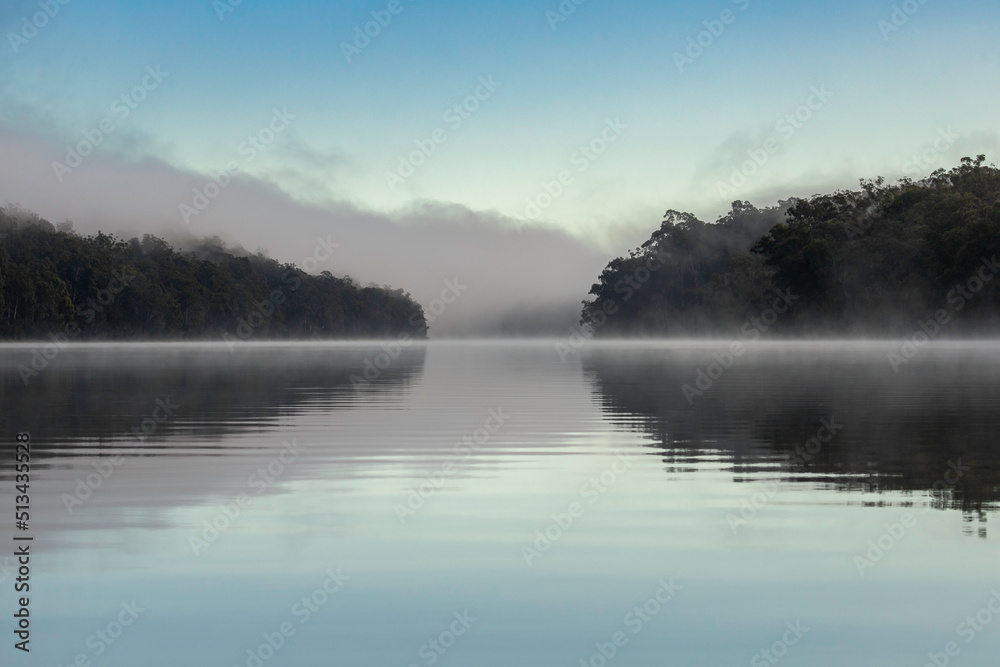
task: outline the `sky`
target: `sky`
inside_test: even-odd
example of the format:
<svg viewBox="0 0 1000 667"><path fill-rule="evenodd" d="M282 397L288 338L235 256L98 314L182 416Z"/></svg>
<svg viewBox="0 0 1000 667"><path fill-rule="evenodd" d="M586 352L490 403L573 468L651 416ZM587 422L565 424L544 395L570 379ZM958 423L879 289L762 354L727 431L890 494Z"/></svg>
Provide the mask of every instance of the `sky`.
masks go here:
<svg viewBox="0 0 1000 667"><path fill-rule="evenodd" d="M684 210L714 222L736 199L763 205L857 185L858 178L920 176L978 153L995 162L1000 140L996 123L1000 54L994 46L1000 8L995 2L722 0L707 2L573 0L300 2L249 0L144 2L4 0L0 15L0 202L20 203L53 221L71 219L79 229L212 235L298 263L328 236L341 246L325 269L406 288L425 306L450 278L468 281L470 295L441 317L441 330L456 333L498 324L508 312L575 308L610 258L646 240L668 209Z"/></svg>

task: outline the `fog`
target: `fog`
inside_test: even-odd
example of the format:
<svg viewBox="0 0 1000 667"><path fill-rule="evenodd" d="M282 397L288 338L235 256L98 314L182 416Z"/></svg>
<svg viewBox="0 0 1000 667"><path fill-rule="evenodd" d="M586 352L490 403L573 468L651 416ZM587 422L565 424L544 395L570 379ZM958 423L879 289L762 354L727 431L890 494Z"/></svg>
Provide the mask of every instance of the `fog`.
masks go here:
<svg viewBox="0 0 1000 667"><path fill-rule="evenodd" d="M181 246L193 238L218 236L228 244L266 252L273 258L301 266L310 256L327 260L305 263L307 269L354 277L357 281L403 288L426 308L432 337L562 334L579 320L580 303L608 260L643 238L642 230L615 247L598 247L554 227L528 226L495 213L475 211L459 206L430 201L393 215L373 213L346 202L332 202L324 207L297 202L268 182L239 175L186 224L179 209L181 203L191 204L195 188L203 189L209 179L203 175L181 171L155 159L136 161L102 155L90 155L81 167L57 181L50 162L61 158L59 148L36 137L0 132L0 201L23 205L55 224L70 219L79 233L88 234L101 230L129 238L151 232ZM461 294L450 303L436 302L451 284Z"/></svg>

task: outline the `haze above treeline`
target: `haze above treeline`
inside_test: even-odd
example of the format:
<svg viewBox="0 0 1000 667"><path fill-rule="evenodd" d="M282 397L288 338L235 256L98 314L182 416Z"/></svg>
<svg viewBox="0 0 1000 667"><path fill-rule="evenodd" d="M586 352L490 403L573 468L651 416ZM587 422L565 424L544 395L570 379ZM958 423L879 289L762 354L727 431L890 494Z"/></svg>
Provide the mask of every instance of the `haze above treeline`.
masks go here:
<svg viewBox="0 0 1000 667"><path fill-rule="evenodd" d="M859 189L784 201L762 209L738 200L716 223L707 223L690 214L670 209L646 242L625 256L612 259L594 283L579 315L562 306L533 305L497 321L495 333L569 336L571 323L582 336L773 336L854 335L895 337L922 330L936 336L990 335L1000 331L1000 291L994 278L1000 267L1000 171L980 156L917 181L862 180ZM333 257L318 275L214 238L167 241L152 235L125 239L102 233L82 237L67 222L56 226L19 207L9 205L0 211L0 337L6 340L27 340L62 334L75 339L239 340L424 337L434 318L456 301L477 298L459 279L444 282L440 295L420 305L402 288L364 285L336 272L336 255L320 241L319 252Z"/></svg>

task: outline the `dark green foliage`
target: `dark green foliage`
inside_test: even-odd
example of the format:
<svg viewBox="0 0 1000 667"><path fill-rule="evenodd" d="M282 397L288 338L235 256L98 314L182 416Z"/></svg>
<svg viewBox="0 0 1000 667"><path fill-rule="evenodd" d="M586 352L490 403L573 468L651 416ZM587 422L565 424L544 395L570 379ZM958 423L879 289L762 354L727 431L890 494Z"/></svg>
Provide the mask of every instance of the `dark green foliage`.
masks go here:
<svg viewBox="0 0 1000 667"><path fill-rule="evenodd" d="M21 208L0 209L0 339L39 338L58 333L80 339L195 339L227 337L234 339L295 339L394 337L404 332L415 338L425 338L427 327L422 308L401 290L357 285L349 278L338 278L327 272L311 276L290 264L282 264L261 254L237 257L218 242L206 242L194 252L179 253L161 238L149 235L127 241L101 233L86 238L75 234L64 224L57 228Z"/></svg>
<svg viewBox="0 0 1000 667"><path fill-rule="evenodd" d="M861 189L784 202L776 208L759 210L746 203L734 203L732 212L714 225L671 211L659 230L627 259L614 259L590 292L598 298L584 304L583 321L594 326L594 313L602 300L616 297L623 308L598 329L603 333L668 335L722 330L729 332L773 303L775 290L788 290L800 299L790 313L782 316L774 329L798 333L903 335L942 308L950 312L949 333L988 333L1000 326L1000 280L991 279L968 299L960 292L1000 250L1000 171L978 156L949 171L939 170L917 183L908 179L889 186L881 179L861 182ZM622 282L653 249L672 253L671 262L623 303Z"/></svg>
<svg viewBox="0 0 1000 667"><path fill-rule="evenodd" d="M747 303L741 299L731 306L724 305L730 294L753 293L763 290L754 284L770 276L758 260L747 253L759 238L781 220L790 202L782 202L779 206L760 210L745 202L734 202L730 213L715 224L707 224L688 213L668 211L659 229L640 247L631 252L628 258L618 258L610 262L590 292L596 299L584 303L583 321L604 333L659 335L691 333L720 325L729 315L742 313ZM658 258L664 262L663 266L650 272L646 282L644 268L659 265ZM604 325L598 312L612 312Z"/></svg>

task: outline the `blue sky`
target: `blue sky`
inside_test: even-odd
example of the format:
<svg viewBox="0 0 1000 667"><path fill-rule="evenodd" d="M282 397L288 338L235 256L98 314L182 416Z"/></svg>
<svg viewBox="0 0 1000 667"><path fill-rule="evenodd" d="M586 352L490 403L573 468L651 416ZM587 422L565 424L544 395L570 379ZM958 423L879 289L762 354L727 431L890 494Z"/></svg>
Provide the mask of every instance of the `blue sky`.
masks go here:
<svg viewBox="0 0 1000 667"><path fill-rule="evenodd" d="M534 198L565 169L573 171L574 181L539 217L578 232L640 220L652 225L665 208L685 209L713 219L736 197L764 204L783 196L851 185L860 177L903 175L905 161L931 146L942 128L962 137L925 170L955 164L963 153L988 152L996 146L996 82L1000 54L993 45L1000 7L990 2L912 2L906 22L888 34L880 27L902 3L848 1L833 3L745 0L692 3L587 0L556 24L556 0L461 3L400 0L390 23L348 62L341 47L390 3L244 1L225 13L210 1L98 2L70 2L15 53L10 38L39 7L34 2L12 2L0 15L4 32L0 127L69 144L108 115L111 102L140 82L146 67L159 65L169 76L99 149L133 159L155 157L181 170L210 173L238 156L237 145L265 126L275 107L295 115L288 132L244 168L303 202L347 201L374 211L398 211L420 200L450 202L523 220L528 198ZM776 122L806 102L812 86L825 86L834 95L729 198L718 187L773 133ZM405 183L391 192L384 175L438 127L448 136ZM617 119L628 129L582 174L571 164L573 152L598 136L607 119ZM479 77L493 77L500 87L454 130L442 121L445 111L475 91ZM726 11L728 20L694 59L679 71L674 58Z"/></svg>
<svg viewBox="0 0 1000 667"><path fill-rule="evenodd" d="M858 185L858 178L918 176L955 165L966 155L1000 156L997 122L1000 6L986 0L844 0L837 2L714 0L710 2L529 0L470 2L379 0L367 2L177 0L170 2L41 0L54 16L41 15L39 0L5 0L0 11L0 202L20 203L52 221L72 220L80 232L110 231L128 238L151 232L183 245L185 235L215 236L299 265L323 241L341 246L320 270L404 288L425 306L439 297L446 280L468 285L467 295L434 322L435 335L492 335L512 321L575 323L581 301L607 261L644 242L670 208L715 221L737 199L762 205ZM69 172L70 149L86 149L101 126L114 128ZM367 29L371 41L354 41Z"/></svg>

